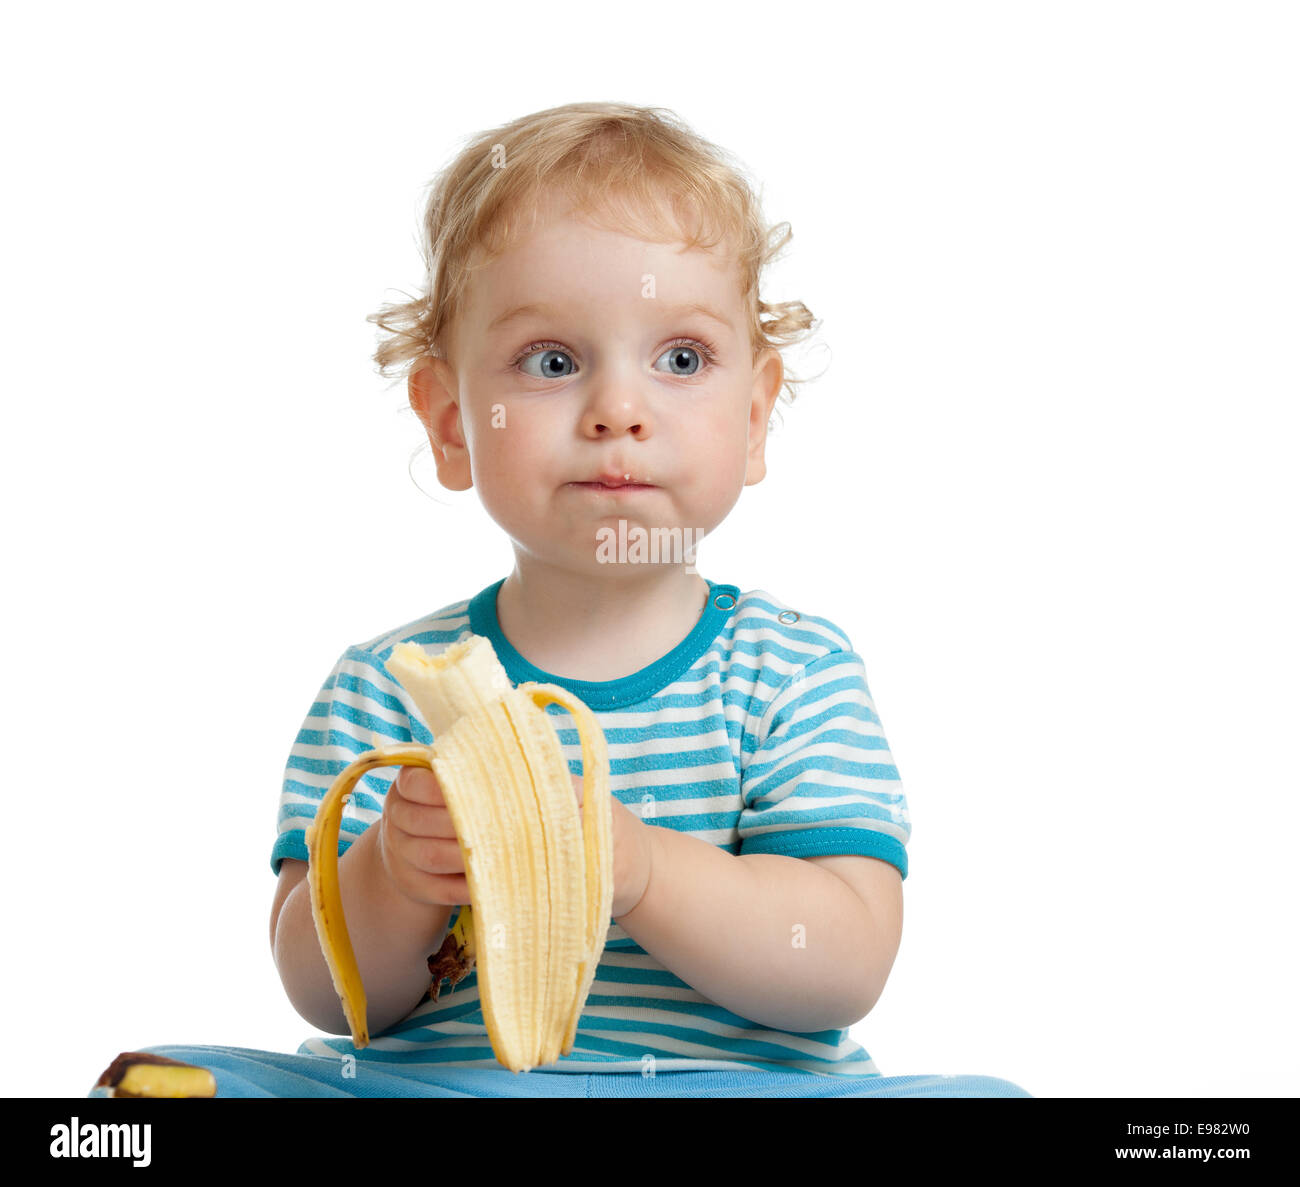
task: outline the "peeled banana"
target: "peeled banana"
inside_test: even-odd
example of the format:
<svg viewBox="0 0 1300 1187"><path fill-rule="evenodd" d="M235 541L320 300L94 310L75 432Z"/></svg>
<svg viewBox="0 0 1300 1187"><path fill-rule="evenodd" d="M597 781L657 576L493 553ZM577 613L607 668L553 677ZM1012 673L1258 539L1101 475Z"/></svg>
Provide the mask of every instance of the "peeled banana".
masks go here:
<svg viewBox="0 0 1300 1187"><path fill-rule="evenodd" d="M435 1001L444 975L453 985L475 966L486 1027L496 1060L512 1071L528 1071L569 1053L604 946L613 899L612 817L606 737L586 703L557 685L528 682L513 688L487 637L472 635L434 657L412 642L397 643L385 666L411 697L435 737L431 747L408 743L364 751L335 778L306 833L309 890L317 933L356 1048L368 1046L364 988L344 919L338 876L338 835L344 800L364 773L382 765L422 766L435 771L461 847L471 899L429 964ZM544 706L558 702L572 715L579 732L583 769L581 818L559 739Z"/></svg>

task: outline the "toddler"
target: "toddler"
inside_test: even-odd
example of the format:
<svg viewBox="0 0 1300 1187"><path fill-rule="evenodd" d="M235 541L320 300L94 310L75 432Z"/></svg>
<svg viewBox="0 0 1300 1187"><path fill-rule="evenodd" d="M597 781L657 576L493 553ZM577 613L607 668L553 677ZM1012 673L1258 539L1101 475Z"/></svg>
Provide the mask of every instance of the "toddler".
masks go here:
<svg viewBox="0 0 1300 1187"><path fill-rule="evenodd" d="M803 303L767 304L758 297L760 272L789 239L788 225L768 229L743 172L664 109L580 102L526 116L478 136L435 180L423 221L428 291L371 316L386 334L374 357L384 375L404 377L444 488L475 491L512 543L515 565L504 579L342 652L312 704L287 761L270 864L277 878L269 938L284 988L299 1013L321 1031L291 1055L209 1046L144 1049L214 1069L220 1095L884 1095L1029 1095L1006 1081L981 1076L884 1076L848 1031L880 998L899 946L911 821L860 656L841 627L764 589L745 590L696 571L695 545L731 512L743 488L764 479L766 431L787 377L780 352L814 325ZM498 1065L487 1038L475 972L432 999L429 963L469 895L462 856L433 772L383 767L365 776L346 806L339 843L342 900L366 989L371 1045L355 1051L315 933L306 881L305 833L330 782L359 753L376 745L435 740L384 662L400 640L438 653L472 633L487 636L512 682L557 683L594 711L608 739L614 839L614 900L605 949L568 1056L518 1076ZM576 786L582 760L572 719L550 706Z"/></svg>

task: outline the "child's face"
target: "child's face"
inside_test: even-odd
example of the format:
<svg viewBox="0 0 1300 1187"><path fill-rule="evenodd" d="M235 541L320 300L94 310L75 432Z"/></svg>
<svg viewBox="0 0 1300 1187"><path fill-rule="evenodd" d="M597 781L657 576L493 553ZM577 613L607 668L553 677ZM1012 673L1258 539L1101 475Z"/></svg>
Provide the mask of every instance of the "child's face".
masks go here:
<svg viewBox="0 0 1300 1187"><path fill-rule="evenodd" d="M729 260L594 228L553 203L545 207L533 232L472 277L463 313L452 327L447 361L431 360L411 382L411 401L429 429L441 482L453 490L476 486L485 509L519 547L548 564L595 573L597 530L625 520L630 542L634 528L676 527L697 541L725 518L744 486L762 480L766 429L783 378L780 356L769 348L754 361L736 271ZM621 493L583 485L606 472L651 485ZM533 303L549 307L504 319L514 308ZM696 303L706 306L722 320L678 307Z"/></svg>

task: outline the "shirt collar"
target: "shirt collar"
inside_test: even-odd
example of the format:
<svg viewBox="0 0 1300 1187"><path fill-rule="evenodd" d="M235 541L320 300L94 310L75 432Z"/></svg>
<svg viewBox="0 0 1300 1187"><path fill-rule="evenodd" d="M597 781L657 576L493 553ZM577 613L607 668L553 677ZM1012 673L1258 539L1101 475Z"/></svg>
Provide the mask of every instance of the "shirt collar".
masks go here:
<svg viewBox="0 0 1300 1187"><path fill-rule="evenodd" d="M498 591L505 581L503 577L470 599L468 610L471 633L488 637L512 684L530 682L554 684L576 695L593 710L617 709L643 701L679 679L708 649L731 617L739 601L740 591L736 585L716 583L708 578L709 595L702 613L691 631L672 650L638 671L622 678L606 681L583 681L546 672L529 663L509 642L501 631L496 606Z"/></svg>

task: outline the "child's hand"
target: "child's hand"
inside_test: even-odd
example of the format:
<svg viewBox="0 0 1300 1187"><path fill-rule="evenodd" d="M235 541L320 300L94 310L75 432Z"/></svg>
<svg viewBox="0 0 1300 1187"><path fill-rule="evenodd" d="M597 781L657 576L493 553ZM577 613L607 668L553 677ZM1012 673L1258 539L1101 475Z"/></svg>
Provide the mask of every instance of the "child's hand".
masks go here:
<svg viewBox="0 0 1300 1187"><path fill-rule="evenodd" d="M618 920L638 905L648 885L653 857L653 847L649 828L641 818L611 794L613 865L613 895L611 918ZM582 795L582 777L570 774L573 784L581 815Z"/></svg>
<svg viewBox="0 0 1300 1187"><path fill-rule="evenodd" d="M401 767L387 794L380 824L380 852L384 869L391 883L407 898L421 904L453 906L470 903L470 893L459 842L434 771L416 767ZM613 798L614 899L612 917L618 918L638 903L648 883L651 856L648 830L639 817ZM581 818L582 793L581 776L570 775Z"/></svg>
<svg viewBox="0 0 1300 1187"><path fill-rule="evenodd" d="M383 867L392 885L409 900L426 905L453 906L470 903L470 893L459 842L434 771L417 767L401 767L386 795L380 825L380 851Z"/></svg>

